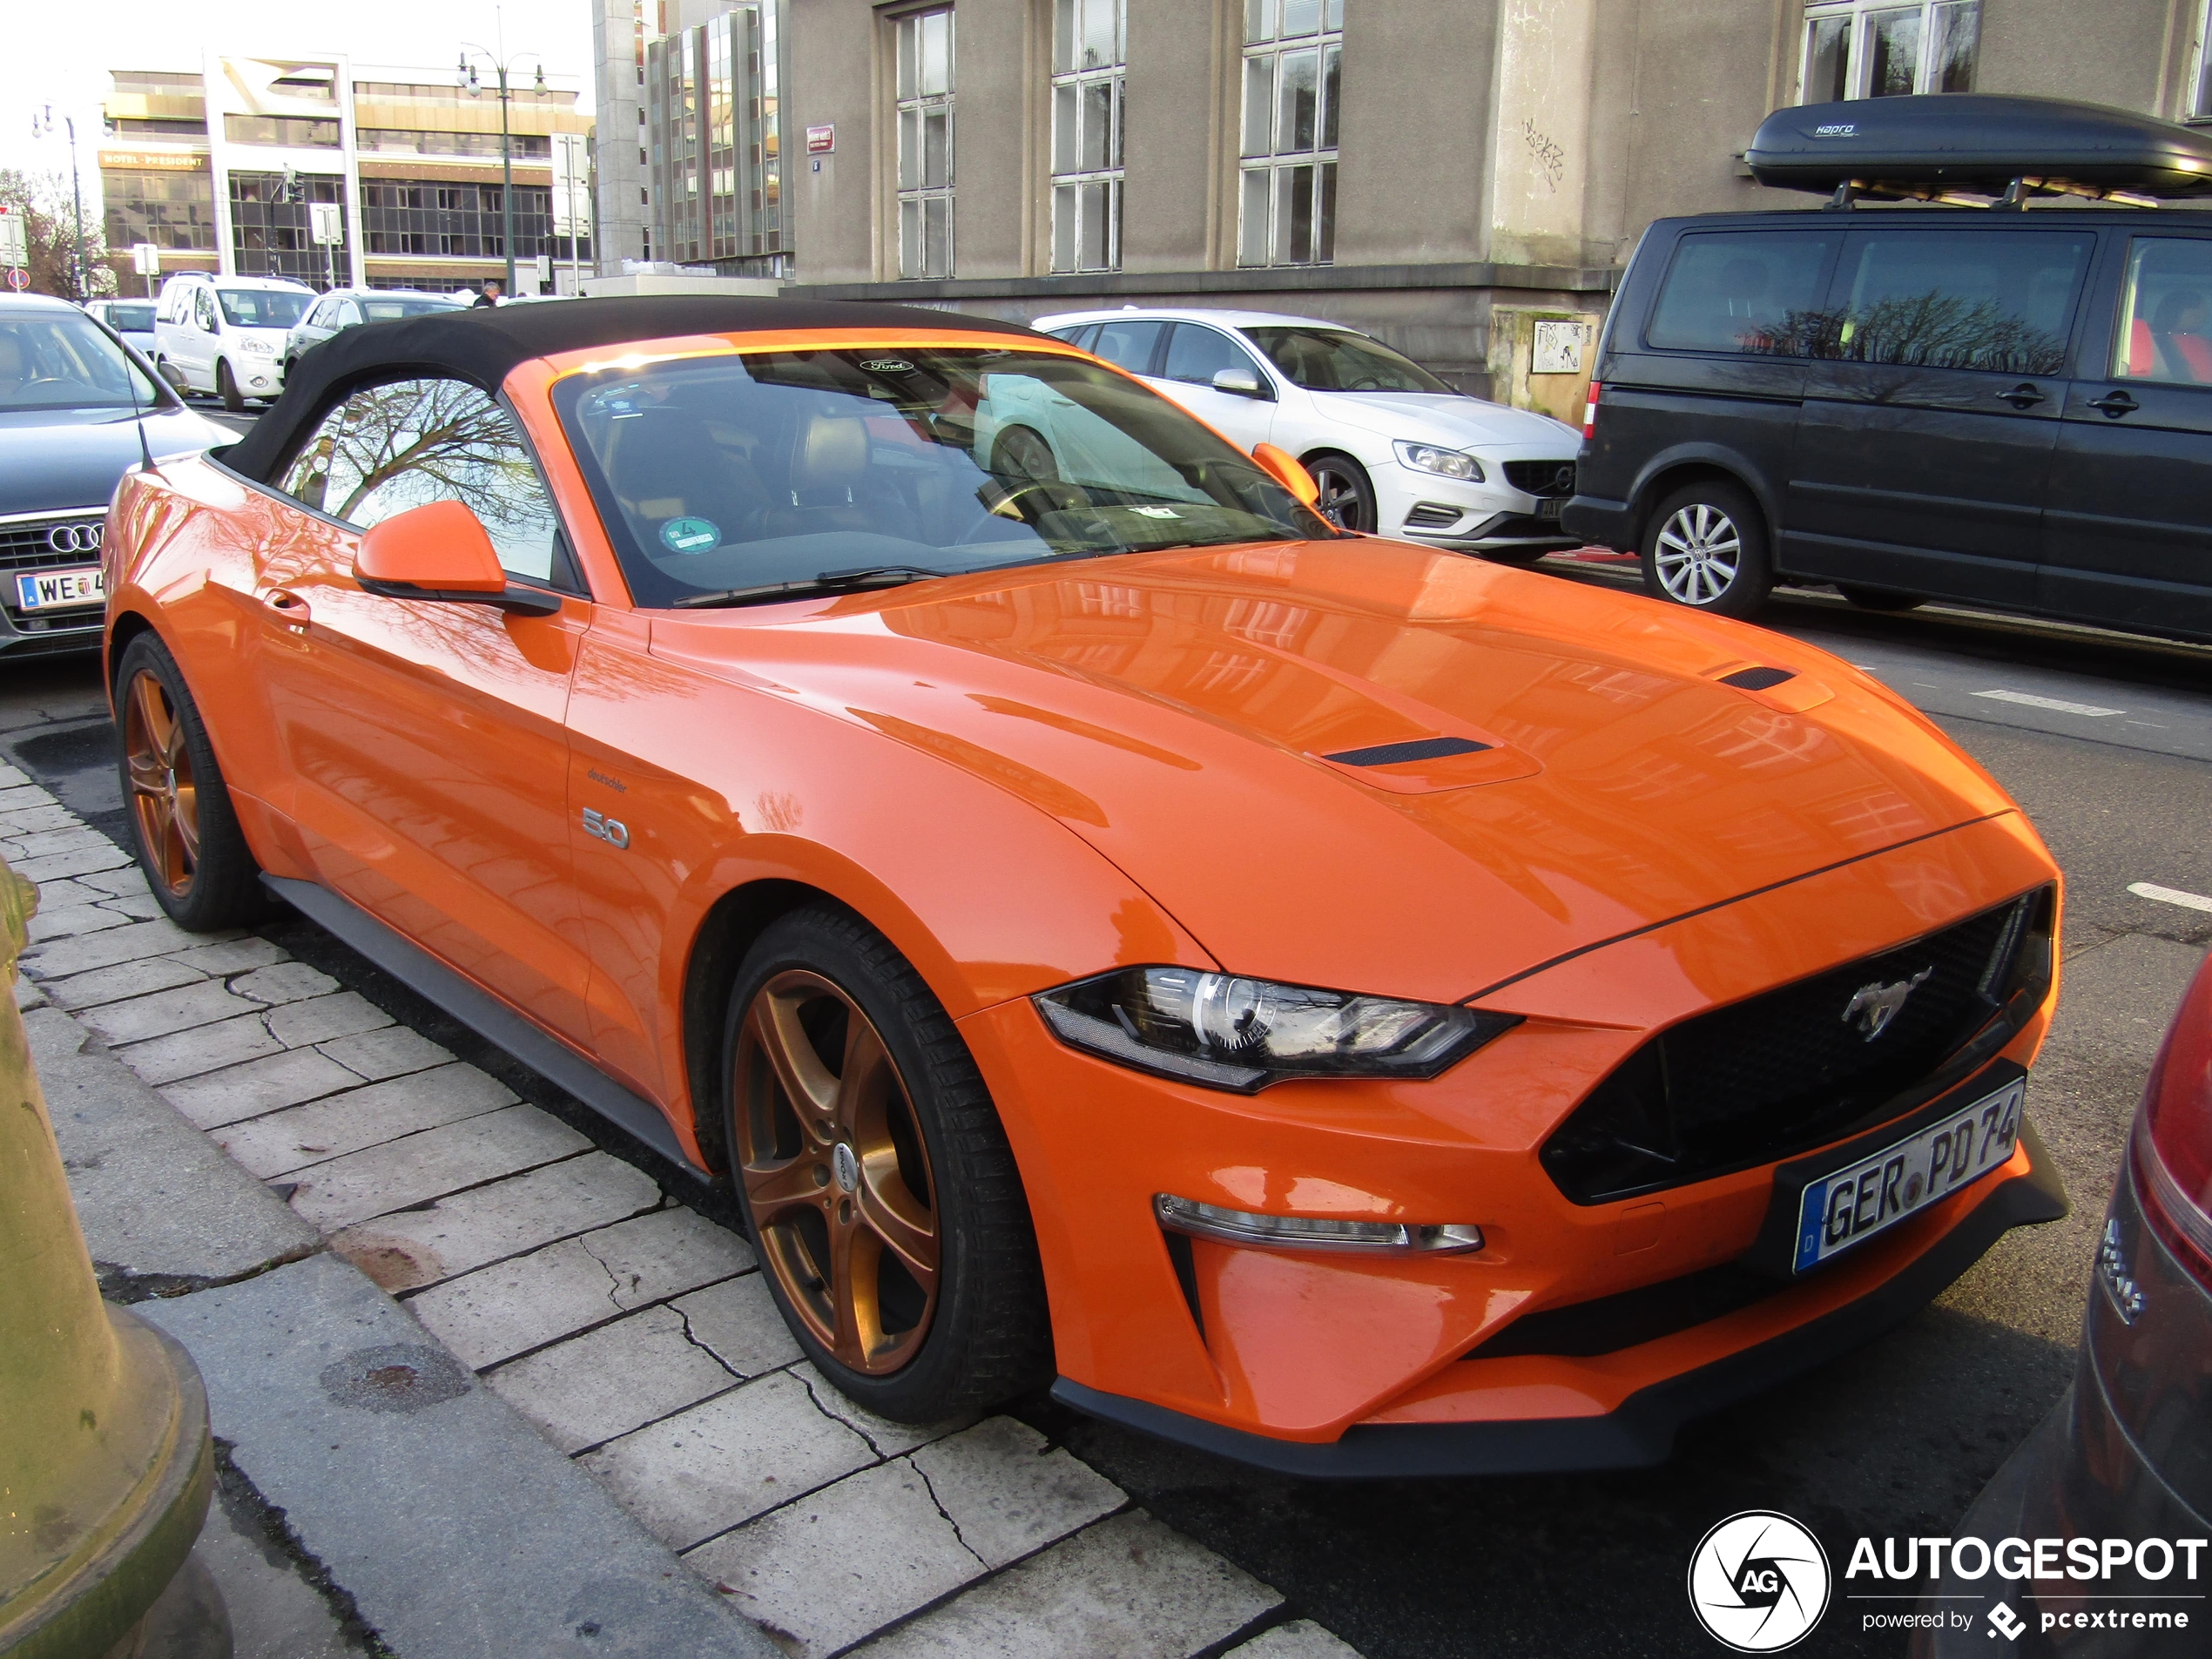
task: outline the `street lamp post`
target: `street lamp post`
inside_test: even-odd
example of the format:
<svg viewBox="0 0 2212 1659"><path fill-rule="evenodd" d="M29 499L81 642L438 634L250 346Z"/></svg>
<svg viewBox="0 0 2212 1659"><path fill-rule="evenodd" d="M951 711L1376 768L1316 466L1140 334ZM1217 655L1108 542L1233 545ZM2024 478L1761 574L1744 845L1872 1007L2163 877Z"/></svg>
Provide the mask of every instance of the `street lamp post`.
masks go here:
<svg viewBox="0 0 2212 1659"><path fill-rule="evenodd" d="M482 59L496 73L502 118L502 240L506 262L505 295L511 299L515 293L516 267L513 209L510 126L509 107L512 96L509 74L523 57L535 57L536 54L525 52L511 61L492 50L464 42L458 65L462 84L473 97L480 93L478 70L472 56ZM545 76L541 60L536 71L535 89L541 93L546 89Z"/></svg>
<svg viewBox="0 0 2212 1659"><path fill-rule="evenodd" d="M73 205L74 266L72 275L72 296L81 304L87 296L89 283L84 249L81 195L73 118L64 115L60 124L66 132L70 150ZM33 115L32 132L34 138L51 136L55 130L55 119L51 105Z"/></svg>

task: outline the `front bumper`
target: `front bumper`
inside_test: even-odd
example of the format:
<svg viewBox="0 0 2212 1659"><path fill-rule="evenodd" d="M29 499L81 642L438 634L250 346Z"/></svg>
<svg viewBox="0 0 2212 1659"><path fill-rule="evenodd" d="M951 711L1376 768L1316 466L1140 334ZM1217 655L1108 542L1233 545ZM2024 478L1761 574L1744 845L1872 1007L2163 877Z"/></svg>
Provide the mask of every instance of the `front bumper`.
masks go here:
<svg viewBox="0 0 2212 1659"><path fill-rule="evenodd" d="M1625 551L1638 551L1629 503L1581 495L1573 497L1561 510L1561 526L1581 543L1593 544Z"/></svg>
<svg viewBox="0 0 2212 1659"><path fill-rule="evenodd" d="M1925 1251L1875 1288L1826 1314L1694 1370L1638 1390L1605 1414L1477 1422L1355 1425L1334 1443L1299 1443L1244 1432L1060 1379L1050 1391L1063 1404L1157 1437L1271 1471L1311 1479L1368 1479L1557 1473L1649 1467L1669 1458L1678 1427L1804 1372L1901 1323L1960 1277L2010 1228L2061 1218L2068 1210L2063 1186L2033 1124L2022 1124L2020 1171L2004 1175Z"/></svg>
<svg viewBox="0 0 2212 1659"><path fill-rule="evenodd" d="M1402 1455L1412 1467L1555 1467L1642 1462L1663 1455L1676 1423L1909 1312L1964 1270L2002 1230L2050 1209L2015 1184L2035 1170L2023 1149L1970 1192L1912 1217L1815 1273L1785 1282L1750 1262L1776 1204L1776 1164L1764 1162L1621 1199L1574 1204L1542 1166L1541 1147L1583 1099L1660 1029L1925 934L1931 921L1916 894L1975 894L1974 908L2050 881L2048 855L2014 815L2002 814L1693 914L1523 978L1481 1004L1526 1020L1442 1076L1426 1082L1291 1082L1243 1097L1139 1073L1061 1045L1025 998L974 1012L960 1022L1019 1158L1049 1291L1063 1399L1279 1467L1366 1467L1338 1443L1407 1446L1398 1429L1440 1430L1425 1449ZM1485 1249L1446 1258L1324 1257L1164 1237L1153 1211L1159 1193L1237 1210L1481 1227ZM1977 1073L2032 1062L2049 1014L2042 1006ZM1656 1298L1665 1317L1614 1318L1625 1302ZM1566 1315L1602 1328L1561 1344ZM1734 1299L1716 1309L1703 1292L1716 1276ZM1980 1207L2000 1184L2013 1190L1995 1209Z"/></svg>

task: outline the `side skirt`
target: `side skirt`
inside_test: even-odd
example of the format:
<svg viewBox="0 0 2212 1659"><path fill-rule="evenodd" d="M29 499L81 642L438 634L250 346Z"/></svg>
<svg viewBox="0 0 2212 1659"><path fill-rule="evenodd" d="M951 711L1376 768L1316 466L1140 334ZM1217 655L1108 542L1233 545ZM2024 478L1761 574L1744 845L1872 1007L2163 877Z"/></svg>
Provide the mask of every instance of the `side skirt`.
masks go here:
<svg viewBox="0 0 2212 1659"><path fill-rule="evenodd" d="M704 1184L713 1181L681 1149L668 1119L655 1105L611 1080L573 1050L353 902L316 883L263 874L262 880L273 893L378 966Z"/></svg>

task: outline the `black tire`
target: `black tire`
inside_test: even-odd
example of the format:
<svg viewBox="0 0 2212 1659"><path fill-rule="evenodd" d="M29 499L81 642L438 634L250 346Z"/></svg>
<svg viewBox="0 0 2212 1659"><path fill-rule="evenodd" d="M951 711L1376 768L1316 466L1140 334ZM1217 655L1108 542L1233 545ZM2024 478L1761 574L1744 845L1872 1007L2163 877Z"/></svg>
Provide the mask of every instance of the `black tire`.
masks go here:
<svg viewBox="0 0 2212 1659"><path fill-rule="evenodd" d="M1890 613L1908 611L1925 603L1921 597L1894 590L1854 585L1839 585L1838 590L1853 607L1871 611Z"/></svg>
<svg viewBox="0 0 2212 1659"><path fill-rule="evenodd" d="M1769 534L1763 513L1747 491L1733 483L1716 479L1698 481L1676 490L1660 502L1647 523L1641 551L1643 586L1650 597L1695 610L1738 618L1753 617L1763 607L1773 583Z"/></svg>
<svg viewBox="0 0 2212 1659"><path fill-rule="evenodd" d="M1032 428L1022 425L1011 425L1002 429L994 442L990 469L997 478L1054 482L1061 478L1057 460L1048 440Z"/></svg>
<svg viewBox="0 0 2212 1659"><path fill-rule="evenodd" d="M252 924L274 907L260 880L261 871L245 840L199 712L172 656L151 632L137 635L123 652L115 679L118 774L138 861L164 912L179 927L192 932L211 932ZM187 789L192 834L161 833L164 805L172 825Z"/></svg>
<svg viewBox="0 0 2212 1659"><path fill-rule="evenodd" d="M853 1402L892 1420L922 1424L995 1405L1050 1378L1052 1349L1042 1276L1026 1195L1008 1140L979 1070L941 1004L887 939L851 911L826 901L786 913L770 925L747 954L732 991L724 1031L720 1122L732 1181L770 1290L794 1336L814 1366ZM926 1212L938 1253L934 1291L927 1291L880 1247L864 1292L878 1312L902 1298L915 1323L894 1333L883 1315L873 1372L846 1362L819 1334L816 1322L846 1330L833 1262L842 1210L848 1263L859 1262L871 1211L880 1213L888 1190ZM801 1034L840 1101L860 1091L841 1079L855 1008L879 1037L891 1066L879 1114L891 1127L871 1151L857 1109L806 1123L763 1041L770 1028Z"/></svg>
<svg viewBox="0 0 2212 1659"><path fill-rule="evenodd" d="M1373 533L1378 524L1377 497L1368 475L1361 464L1349 455L1336 452L1322 452L1306 457L1304 463L1320 493L1313 507L1321 516L1344 529Z"/></svg>
<svg viewBox="0 0 2212 1659"><path fill-rule="evenodd" d="M242 412L246 405L239 391L227 360L219 358L216 378L216 388L226 410L233 413Z"/></svg>

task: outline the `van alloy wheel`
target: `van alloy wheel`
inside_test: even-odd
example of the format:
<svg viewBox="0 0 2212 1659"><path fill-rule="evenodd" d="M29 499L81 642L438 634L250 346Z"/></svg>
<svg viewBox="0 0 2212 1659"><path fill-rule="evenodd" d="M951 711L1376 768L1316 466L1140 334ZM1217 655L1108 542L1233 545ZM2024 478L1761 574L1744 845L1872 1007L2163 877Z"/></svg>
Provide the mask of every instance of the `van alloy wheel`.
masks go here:
<svg viewBox="0 0 2212 1659"><path fill-rule="evenodd" d="M183 723L158 677L143 669L132 678L125 698L125 748L133 810L140 840L158 877L178 899L188 895L197 870L199 851L198 792Z"/></svg>
<svg viewBox="0 0 2212 1659"><path fill-rule="evenodd" d="M1657 536L1656 560L1658 577L1669 597L1686 605L1705 607L1723 597L1737 580L1743 552L1742 538L1735 522L1721 509L1707 502L1695 502L1683 505L1669 518Z"/></svg>
<svg viewBox="0 0 2212 1659"><path fill-rule="evenodd" d="M822 974L793 968L762 984L744 1017L734 1057L735 1158L766 1265L812 1336L852 1371L878 1376L899 1370L921 1349L935 1312L941 1264L939 1218L928 1150L904 1081L880 1034L852 997Z"/></svg>

